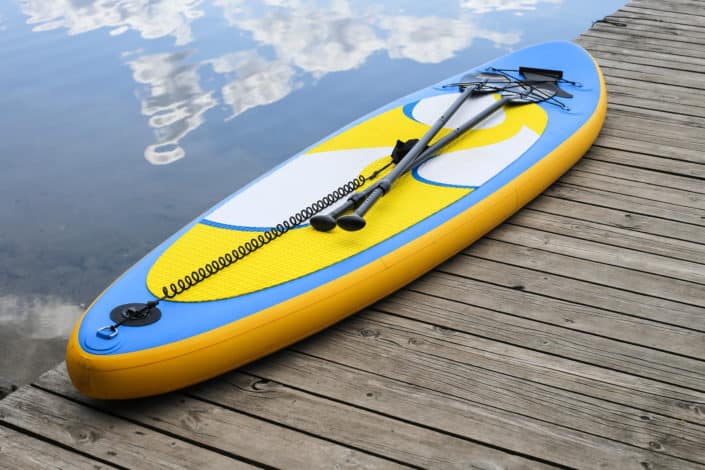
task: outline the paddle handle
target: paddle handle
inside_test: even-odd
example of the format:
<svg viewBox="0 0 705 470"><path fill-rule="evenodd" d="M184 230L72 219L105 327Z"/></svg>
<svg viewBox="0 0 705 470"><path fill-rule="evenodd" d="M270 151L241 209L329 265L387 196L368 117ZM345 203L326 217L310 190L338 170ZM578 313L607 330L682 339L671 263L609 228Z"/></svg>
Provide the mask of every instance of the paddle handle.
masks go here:
<svg viewBox="0 0 705 470"><path fill-rule="evenodd" d="M310 220L311 225L317 230L326 232L332 230L337 224L337 219L343 214L350 209L352 209L362 202L371 191L373 187L368 187L368 188L357 193L353 193L344 203L325 214L318 214L313 216Z"/></svg>
<svg viewBox="0 0 705 470"><path fill-rule="evenodd" d="M337 217L337 225L346 230L353 231L362 229L366 224L364 216L369 210L382 196L388 192L393 182L401 175L431 158L439 151L463 133L476 126L512 100L508 97L503 97L487 107L424 151L419 153L415 158L407 159L408 155L395 167L393 171L379 182L359 206L352 215ZM452 108L454 113L462 102L456 108L450 107L448 114ZM412 151L419 145L417 144Z"/></svg>
<svg viewBox="0 0 705 470"><path fill-rule="evenodd" d="M362 229L366 224L364 217L366 213L381 196L385 194L385 190L380 186L383 182L382 181L374 186L372 190L369 194L355 211L353 214L344 216L337 218L337 225L347 231L356 231ZM390 187L386 185L387 189Z"/></svg>
<svg viewBox="0 0 705 470"><path fill-rule="evenodd" d="M345 230L352 231L359 230L365 226L364 214L373 206L378 199L388 191L392 183L402 175L411 165L416 158L423 154L428 144L444 126L447 122L457 111L474 91L474 88L467 87L462 92L449 107L436 121L433 125L424 135L409 151L395 167L392 171L379 181L373 188L371 192L357 208L353 214L346 216L342 216L337 219L337 225ZM326 219L326 227L329 226L330 219Z"/></svg>

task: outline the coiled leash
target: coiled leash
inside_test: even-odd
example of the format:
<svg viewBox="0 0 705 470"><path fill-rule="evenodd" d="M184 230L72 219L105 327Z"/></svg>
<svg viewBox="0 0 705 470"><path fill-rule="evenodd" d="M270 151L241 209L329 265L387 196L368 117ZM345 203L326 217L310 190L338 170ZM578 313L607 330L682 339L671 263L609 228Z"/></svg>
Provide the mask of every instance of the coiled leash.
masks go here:
<svg viewBox="0 0 705 470"><path fill-rule="evenodd" d="M403 158L402 150L391 154L391 162L367 176L361 174L339 187L322 198L293 215L270 229L216 258L167 286L162 286L162 296L157 299L143 303L134 303L121 305L111 311L110 318L114 323L97 329L97 334L102 337L108 339L115 337L120 326L144 326L158 321L162 314L157 307L161 301L173 298L198 284L265 246L355 191L377 177L380 173ZM402 142L398 142L396 147L408 145Z"/></svg>

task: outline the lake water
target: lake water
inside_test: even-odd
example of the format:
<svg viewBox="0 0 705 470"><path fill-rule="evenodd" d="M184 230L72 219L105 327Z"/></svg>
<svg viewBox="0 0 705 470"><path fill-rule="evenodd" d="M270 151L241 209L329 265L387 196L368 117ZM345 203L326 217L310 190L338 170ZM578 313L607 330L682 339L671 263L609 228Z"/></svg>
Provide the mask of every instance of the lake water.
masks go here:
<svg viewBox="0 0 705 470"><path fill-rule="evenodd" d="M0 386L26 382L63 358L65 340L83 308L123 271L162 240L216 202L284 159L352 120L400 96L525 45L549 40L574 38L596 20L618 9L625 0L395 0L384 2L341 0L130 0L25 0L0 3L0 272Z"/></svg>

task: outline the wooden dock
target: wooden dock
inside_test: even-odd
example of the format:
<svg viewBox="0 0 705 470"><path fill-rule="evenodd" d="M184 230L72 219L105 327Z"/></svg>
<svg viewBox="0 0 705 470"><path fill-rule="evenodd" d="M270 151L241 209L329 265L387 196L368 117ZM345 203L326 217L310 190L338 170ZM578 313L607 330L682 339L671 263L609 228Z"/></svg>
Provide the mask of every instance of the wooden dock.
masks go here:
<svg viewBox="0 0 705 470"><path fill-rule="evenodd" d="M118 403L92 401L75 392L62 365L0 401L0 468L239 468L262 467L316 469L421 467L425 468L530 469L557 467L640 469L705 467L705 2L701 0L634 0L577 39L602 63L609 89L610 107L602 134L584 159L534 202L476 244L406 288L327 331L264 360L201 385L165 396Z"/></svg>

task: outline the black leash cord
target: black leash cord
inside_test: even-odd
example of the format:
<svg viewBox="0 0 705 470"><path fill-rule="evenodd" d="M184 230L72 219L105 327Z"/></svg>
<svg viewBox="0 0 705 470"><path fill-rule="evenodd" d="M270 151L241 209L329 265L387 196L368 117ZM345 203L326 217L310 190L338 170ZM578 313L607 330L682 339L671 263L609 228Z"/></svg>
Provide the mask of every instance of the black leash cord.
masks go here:
<svg viewBox="0 0 705 470"><path fill-rule="evenodd" d="M151 314L161 301L174 298L196 285L200 283L280 237L286 233L360 188L367 182L377 177L389 164L383 168L376 171L366 177L362 174L344 184L317 201L296 213L272 228L216 258L174 282L162 287L162 297L146 302L142 308L136 309L131 308L126 310L121 318L112 324L98 329L98 335L108 339L113 338L117 333L120 326L130 321L143 319Z"/></svg>
<svg viewBox="0 0 705 470"><path fill-rule="evenodd" d="M159 301L173 298L221 271L231 265L270 243L325 209L331 206L364 185L366 181L372 179L377 175L373 174L368 177L361 175L339 187L322 198L283 221L274 227L216 258L167 286L162 287L162 296Z"/></svg>

